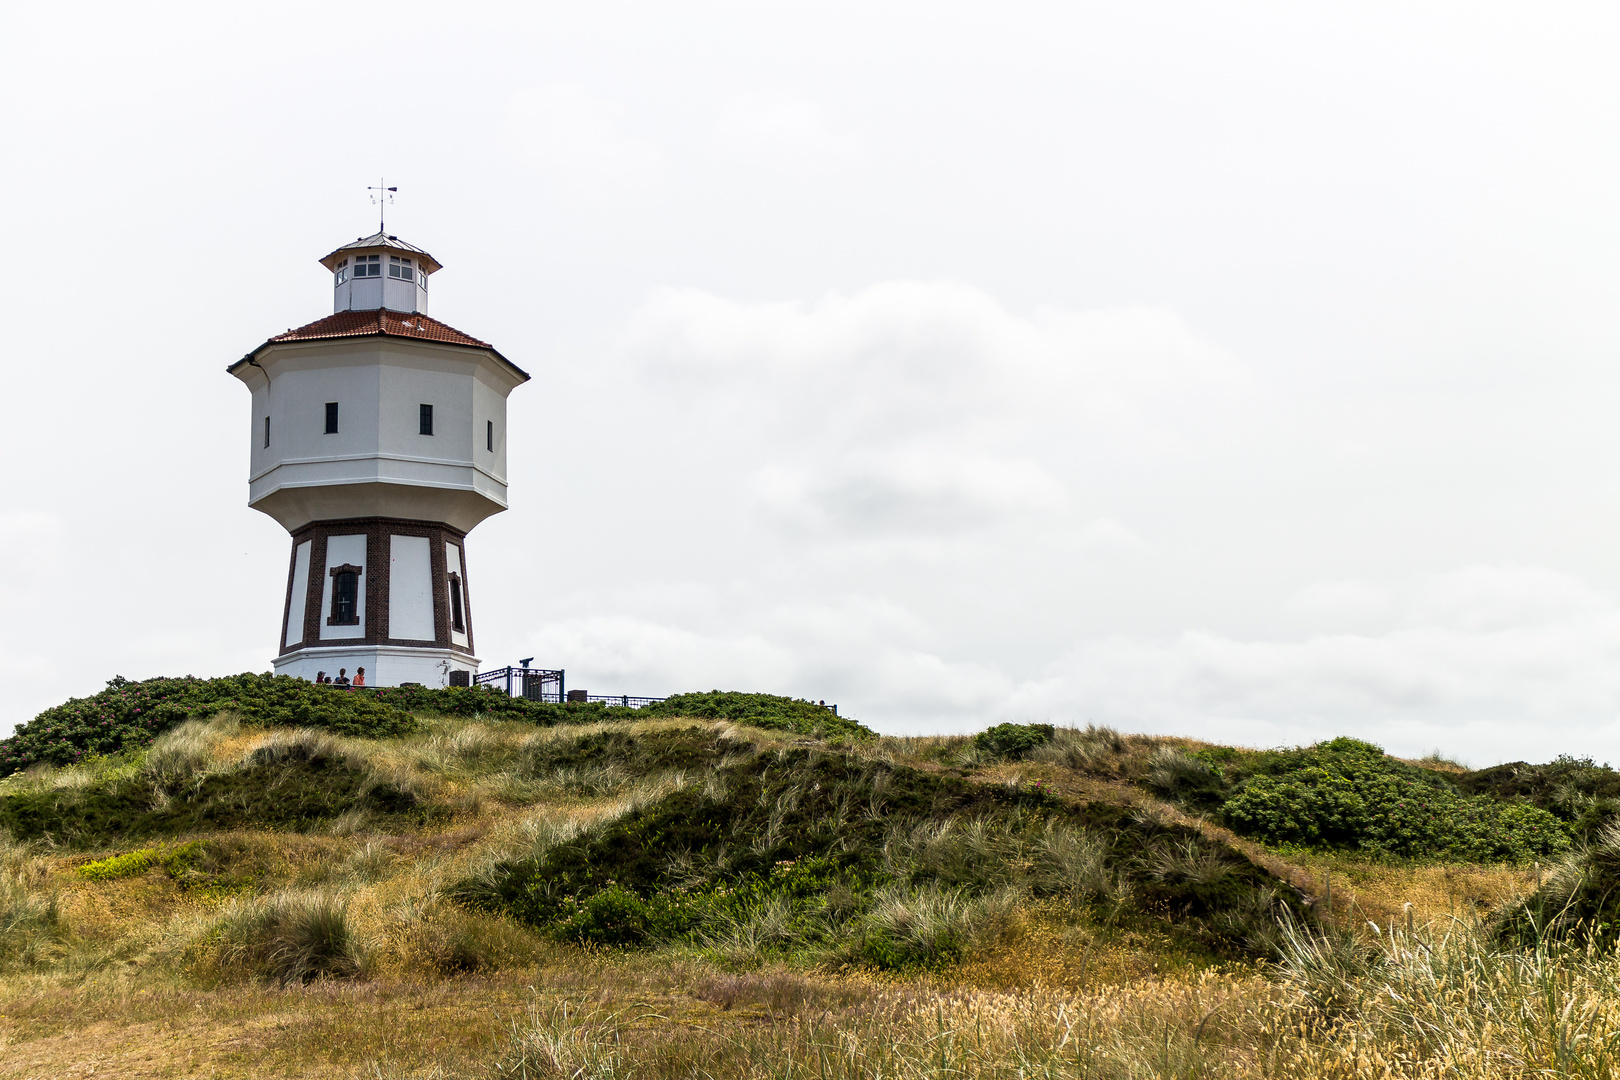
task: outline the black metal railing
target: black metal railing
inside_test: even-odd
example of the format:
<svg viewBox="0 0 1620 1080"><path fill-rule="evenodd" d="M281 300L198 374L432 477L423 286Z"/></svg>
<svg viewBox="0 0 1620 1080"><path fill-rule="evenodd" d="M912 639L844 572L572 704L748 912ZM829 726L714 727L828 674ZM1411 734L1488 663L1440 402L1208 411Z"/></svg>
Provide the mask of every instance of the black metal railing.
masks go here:
<svg viewBox="0 0 1620 1080"><path fill-rule="evenodd" d="M561 703L569 701L592 702L631 708L638 708L666 700L662 697L590 694L583 691L567 692L564 669L541 669L524 666L511 666L479 673L475 678L477 684L502 689L510 696L517 696L538 702Z"/></svg>
<svg viewBox="0 0 1620 1080"><path fill-rule="evenodd" d="M480 673L476 676L477 684L503 689L510 696L516 696L539 702L561 703L566 699L565 672L561 669L540 669L523 666L511 666Z"/></svg>

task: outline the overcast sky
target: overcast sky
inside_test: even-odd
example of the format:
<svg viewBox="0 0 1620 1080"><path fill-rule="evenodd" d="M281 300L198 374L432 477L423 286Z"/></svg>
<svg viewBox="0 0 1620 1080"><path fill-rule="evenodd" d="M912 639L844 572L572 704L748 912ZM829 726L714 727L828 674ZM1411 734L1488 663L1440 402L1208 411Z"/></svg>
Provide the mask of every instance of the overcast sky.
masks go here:
<svg viewBox="0 0 1620 1080"><path fill-rule="evenodd" d="M1001 720L1088 723L1266 746L1352 733L1406 754L1438 749L1476 765L1569 752L1620 761L1620 141L1620 8L1594 4L598 3L584 4L31 5L9 9L0 45L0 278L5 300L0 729L110 678L268 670L279 628L290 541L274 521L245 507L250 398L223 368L269 336L330 312L330 280L315 259L376 226L366 184L399 184L389 229L439 258L431 314L496 346L536 377L510 399L510 510L476 529L467 549L479 652L488 668L531 656L594 693L744 688L825 699L883 732L967 731Z"/></svg>

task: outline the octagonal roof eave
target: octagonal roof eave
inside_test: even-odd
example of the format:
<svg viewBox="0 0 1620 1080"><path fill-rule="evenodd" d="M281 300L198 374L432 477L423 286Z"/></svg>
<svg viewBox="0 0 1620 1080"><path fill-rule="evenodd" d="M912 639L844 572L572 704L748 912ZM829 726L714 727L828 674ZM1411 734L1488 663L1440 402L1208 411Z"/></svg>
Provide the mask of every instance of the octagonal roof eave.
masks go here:
<svg viewBox="0 0 1620 1080"><path fill-rule="evenodd" d="M368 309L361 311L344 311L272 337L227 368L228 373L239 376L238 370L253 362L266 350L278 345L318 341L372 337L400 338L487 352L517 376L516 385L529 381L531 376L507 358L495 347L425 315L392 311L385 309Z"/></svg>
<svg viewBox="0 0 1620 1080"><path fill-rule="evenodd" d="M329 271L335 272L338 260L354 253L373 250L388 250L411 253L422 263L426 272L432 274L443 267L429 252L401 240L396 236L380 231L369 236L359 238L355 241L341 246L318 261Z"/></svg>

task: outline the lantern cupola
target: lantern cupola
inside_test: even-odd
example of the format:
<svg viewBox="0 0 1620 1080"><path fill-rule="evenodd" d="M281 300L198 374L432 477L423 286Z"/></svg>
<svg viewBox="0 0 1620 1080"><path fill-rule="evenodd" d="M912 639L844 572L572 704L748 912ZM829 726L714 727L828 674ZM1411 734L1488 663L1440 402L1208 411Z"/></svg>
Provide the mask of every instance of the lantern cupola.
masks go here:
<svg viewBox="0 0 1620 1080"><path fill-rule="evenodd" d="M383 309L402 312L427 314L428 308L428 281L441 266L428 252L382 231L337 248L319 261L333 276L334 294L334 312Z"/></svg>

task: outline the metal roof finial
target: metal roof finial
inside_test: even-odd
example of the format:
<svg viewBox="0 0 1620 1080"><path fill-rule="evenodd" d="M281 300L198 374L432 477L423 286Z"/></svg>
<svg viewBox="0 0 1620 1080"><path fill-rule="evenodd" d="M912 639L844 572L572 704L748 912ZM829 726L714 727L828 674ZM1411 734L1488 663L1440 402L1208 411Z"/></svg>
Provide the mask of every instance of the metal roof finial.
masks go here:
<svg viewBox="0 0 1620 1080"><path fill-rule="evenodd" d="M373 203L379 205L379 233L386 236L385 221L385 209L387 204L393 202L394 194L398 191L398 186L385 186L385 179L380 178L378 186L368 186L367 190L371 193L371 199Z"/></svg>

